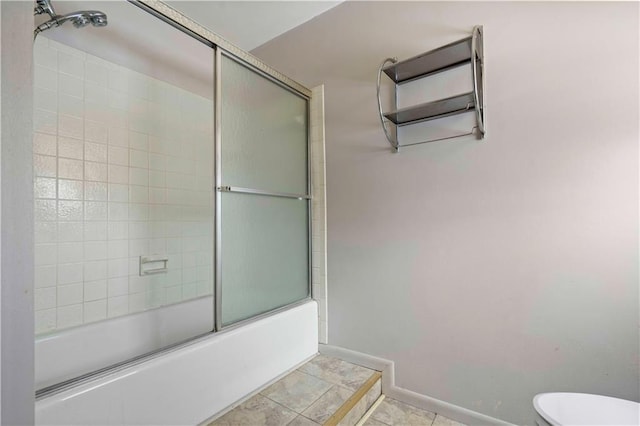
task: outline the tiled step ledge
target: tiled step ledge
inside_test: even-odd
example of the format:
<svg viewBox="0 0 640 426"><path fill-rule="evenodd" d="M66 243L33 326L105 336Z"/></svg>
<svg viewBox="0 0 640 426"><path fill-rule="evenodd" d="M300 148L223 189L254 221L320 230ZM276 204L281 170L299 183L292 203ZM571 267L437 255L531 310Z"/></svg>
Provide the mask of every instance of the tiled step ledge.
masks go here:
<svg viewBox="0 0 640 426"><path fill-rule="evenodd" d="M381 382L382 372L376 371L333 415L325 422L323 426L354 426L375 403L382 393Z"/></svg>
<svg viewBox="0 0 640 426"><path fill-rule="evenodd" d="M210 418L200 425L219 426L241 425L264 426L286 425L297 426L322 426L327 425L354 426L358 421L380 396L382 388L380 372L343 361L339 359L318 354L305 363L265 385Z"/></svg>
<svg viewBox="0 0 640 426"><path fill-rule="evenodd" d="M382 372L382 393L388 397L431 412L439 414L461 423L482 426L504 426L513 424L477 412L399 387L395 385L394 365L392 361L355 351L336 346L319 344L319 353Z"/></svg>

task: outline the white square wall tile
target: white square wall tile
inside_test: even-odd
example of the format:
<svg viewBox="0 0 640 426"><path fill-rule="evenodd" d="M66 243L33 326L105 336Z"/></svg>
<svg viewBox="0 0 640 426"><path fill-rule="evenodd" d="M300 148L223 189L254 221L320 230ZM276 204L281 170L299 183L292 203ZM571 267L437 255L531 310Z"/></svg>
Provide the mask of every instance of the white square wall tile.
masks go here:
<svg viewBox="0 0 640 426"><path fill-rule="evenodd" d="M130 163L132 167L149 168L149 156L147 152L138 150L130 149L129 153L130 157Z"/></svg>
<svg viewBox="0 0 640 426"><path fill-rule="evenodd" d="M110 297L107 302L108 306L108 310L107 317L115 317L125 315L128 313L128 302L129 298L125 295L126 296Z"/></svg>
<svg viewBox="0 0 640 426"><path fill-rule="evenodd" d="M108 68L104 64L88 61L85 64L86 75L85 76L85 81L93 83L97 85L106 87L108 83Z"/></svg>
<svg viewBox="0 0 640 426"><path fill-rule="evenodd" d="M83 242L74 242L72 243L62 243L58 244L58 261L60 264L69 263L78 263L83 261Z"/></svg>
<svg viewBox="0 0 640 426"><path fill-rule="evenodd" d="M34 69L34 86L37 87L53 90L58 90L58 73L54 72L50 69L38 64L35 64Z"/></svg>
<svg viewBox="0 0 640 426"><path fill-rule="evenodd" d="M76 180L58 179L58 198L65 200L83 200L83 195L84 189L82 180Z"/></svg>
<svg viewBox="0 0 640 426"><path fill-rule="evenodd" d="M117 222L113 221L108 223L108 240L123 240L129 238L128 226L128 222L124 221L119 221Z"/></svg>
<svg viewBox="0 0 640 426"><path fill-rule="evenodd" d="M143 311L148 308L146 293L137 293L129 295L129 313L139 312Z"/></svg>
<svg viewBox="0 0 640 426"><path fill-rule="evenodd" d="M57 280L57 265L48 265L44 266L36 266L35 269L34 284L35 288L55 287Z"/></svg>
<svg viewBox="0 0 640 426"><path fill-rule="evenodd" d="M108 197L108 188L107 183L101 182L85 182L85 195L84 199L90 201L107 201Z"/></svg>
<svg viewBox="0 0 640 426"><path fill-rule="evenodd" d="M131 185L149 186L149 169L136 168L132 167L129 170L129 181Z"/></svg>
<svg viewBox="0 0 640 426"><path fill-rule="evenodd" d="M86 221L106 221L108 218L108 202L90 201L85 201L84 204L85 209L85 213L84 217Z"/></svg>
<svg viewBox="0 0 640 426"><path fill-rule="evenodd" d="M102 106L108 106L108 101L107 88L91 82L85 80L84 93L84 97L85 101L94 104Z"/></svg>
<svg viewBox="0 0 640 426"><path fill-rule="evenodd" d="M59 201L57 209L59 221L82 221L83 217L83 201Z"/></svg>
<svg viewBox="0 0 640 426"><path fill-rule="evenodd" d="M107 226L107 221L96 221L94 222L86 222L84 225L84 233L83 237L84 241L106 241L108 237Z"/></svg>
<svg viewBox="0 0 640 426"><path fill-rule="evenodd" d="M116 184L129 184L129 171L128 167L110 164L108 166L108 182Z"/></svg>
<svg viewBox="0 0 640 426"><path fill-rule="evenodd" d="M81 325L83 321L83 304L78 304L76 305L65 306L57 308L57 328L66 328Z"/></svg>
<svg viewBox="0 0 640 426"><path fill-rule="evenodd" d="M34 258L35 266L56 265L58 261L58 244L35 244Z"/></svg>
<svg viewBox="0 0 640 426"><path fill-rule="evenodd" d="M84 144L83 140L63 137L58 137L58 156L61 157L74 159L79 160L83 159ZM79 178L82 179L82 176Z"/></svg>
<svg viewBox="0 0 640 426"><path fill-rule="evenodd" d="M107 242L108 248L108 259L115 259L125 257L129 257L129 240L111 240Z"/></svg>
<svg viewBox="0 0 640 426"><path fill-rule="evenodd" d="M128 130L122 127L110 126L108 130L108 144L114 146L127 147L129 146L128 137Z"/></svg>
<svg viewBox="0 0 640 426"><path fill-rule="evenodd" d="M58 52L58 71L61 73L67 74L83 79L85 74L85 62L83 58L78 56L72 55L68 53L64 52Z"/></svg>
<svg viewBox="0 0 640 426"><path fill-rule="evenodd" d="M34 137L33 148L35 154L47 155L54 156L56 155L56 136L51 134L39 133L34 133Z"/></svg>
<svg viewBox="0 0 640 426"><path fill-rule="evenodd" d="M79 304L83 302L83 283L75 283L77 284L61 285L57 286L57 307Z"/></svg>
<svg viewBox="0 0 640 426"><path fill-rule="evenodd" d="M57 192L57 183L56 179L52 178L35 178L34 185L34 196L37 198L48 198L55 199Z"/></svg>
<svg viewBox="0 0 640 426"><path fill-rule="evenodd" d="M79 283L83 281L83 271L84 267L83 263L74 263L72 264L62 264L58 265L57 276L57 281L59 286L62 285L75 283Z"/></svg>
<svg viewBox="0 0 640 426"><path fill-rule="evenodd" d="M83 222L77 221L78 222L73 221L71 222L59 222L58 226L59 237L58 242L79 242L83 240L83 232L84 226Z"/></svg>
<svg viewBox="0 0 640 426"><path fill-rule="evenodd" d="M123 147L108 145L108 163L118 165L125 166L129 166L129 150Z"/></svg>
<svg viewBox="0 0 640 426"><path fill-rule="evenodd" d="M107 298L107 280L99 280L97 281L89 281L84 283L84 301L93 301Z"/></svg>
<svg viewBox="0 0 640 426"><path fill-rule="evenodd" d="M34 207L35 208L34 215L34 221L53 221L57 220L57 202L54 200L34 200Z"/></svg>
<svg viewBox="0 0 640 426"><path fill-rule="evenodd" d="M129 201L129 186L124 184L120 184L110 183L108 189L109 194L108 195L108 200L111 202L116 202L125 203Z"/></svg>
<svg viewBox="0 0 640 426"><path fill-rule="evenodd" d="M34 132L56 135L58 126L58 118L55 112L48 111L40 109L35 109L34 114L34 126L33 128Z"/></svg>
<svg viewBox="0 0 640 426"><path fill-rule="evenodd" d="M58 134L61 136L65 136L80 139L84 138L84 123L82 118L72 116L68 115L59 114L58 119Z"/></svg>
<svg viewBox="0 0 640 426"><path fill-rule="evenodd" d="M84 303L84 323L89 323L99 321L107 318L107 299L90 301Z"/></svg>
<svg viewBox="0 0 640 426"><path fill-rule="evenodd" d="M35 332L38 334L49 332L55 330L57 322L57 309L48 309L46 310L40 310L35 312Z"/></svg>
<svg viewBox="0 0 640 426"><path fill-rule="evenodd" d="M94 261L84 262L84 281L87 282L102 280L107 278L107 274L108 264L107 260L103 260L99 261ZM106 288L106 280L105 282L105 290Z"/></svg>
<svg viewBox="0 0 640 426"><path fill-rule="evenodd" d="M149 203L149 190L147 186L131 185L130 188L130 203Z"/></svg>
<svg viewBox="0 0 640 426"><path fill-rule="evenodd" d="M89 142L85 142L85 160L93 162L107 163L108 159L108 145L100 143Z"/></svg>
<svg viewBox="0 0 640 426"><path fill-rule="evenodd" d="M108 182L108 169L106 164L102 163L93 162L85 161L84 170L85 181L91 181Z"/></svg>
<svg viewBox="0 0 640 426"><path fill-rule="evenodd" d="M129 288L128 280L128 276L123 277L113 278L108 279L108 297L111 298L128 294L128 286Z"/></svg>
<svg viewBox="0 0 640 426"><path fill-rule="evenodd" d="M129 210L128 216L129 220L134 221L144 221L149 220L149 211L150 205L143 203L132 203L134 202L128 204L128 212Z"/></svg>
<svg viewBox="0 0 640 426"><path fill-rule="evenodd" d="M60 115L64 115L79 118L84 118L84 103L82 99L77 97L64 94L60 94L58 97L58 104L57 111Z"/></svg>
<svg viewBox="0 0 640 426"><path fill-rule="evenodd" d="M49 48L48 43L44 43L49 40L43 37L36 39L34 46L34 63L43 67L50 69L54 75L57 71L58 63L57 51L53 49Z"/></svg>
<svg viewBox="0 0 640 426"><path fill-rule="evenodd" d="M85 140L99 143L106 144L108 140L108 129L105 123L87 120L85 116Z"/></svg>
<svg viewBox="0 0 640 426"><path fill-rule="evenodd" d="M55 178L57 174L56 157L39 155L33 155L33 165L34 175L40 177L48 177Z"/></svg>
<svg viewBox="0 0 640 426"><path fill-rule="evenodd" d="M35 108L49 111L54 112L58 112L58 98L56 90L50 90L46 88L36 87L34 89L34 106Z"/></svg>
<svg viewBox="0 0 640 426"><path fill-rule="evenodd" d="M82 180L84 173L84 165L82 160L73 159L65 158L58 158L58 177L64 179L69 179ZM59 198L64 198L65 193L61 193Z"/></svg>
<svg viewBox="0 0 640 426"><path fill-rule="evenodd" d="M103 260L108 258L108 246L106 241L89 241L84 243L84 261L90 261Z"/></svg>
<svg viewBox="0 0 640 426"><path fill-rule="evenodd" d="M56 222L35 222L34 232L35 242L36 244L41 243L56 243L58 240L58 230Z"/></svg>
<svg viewBox="0 0 640 426"><path fill-rule="evenodd" d="M129 134L129 144L130 148L143 151L148 151L149 148L148 135L143 133L136 132L130 131Z"/></svg>
<svg viewBox="0 0 640 426"><path fill-rule="evenodd" d="M55 308L56 306L56 287L48 287L46 288L41 288L35 289L34 294L34 308L37 312L39 310Z"/></svg>
<svg viewBox="0 0 640 426"><path fill-rule="evenodd" d="M127 203L113 202L108 202L108 217L109 221L126 221L129 216L129 207Z"/></svg>
<svg viewBox="0 0 640 426"><path fill-rule="evenodd" d="M112 259L108 260L108 279L115 278L128 277L129 273L129 258L122 258L120 259ZM115 296L120 294L110 294L110 296ZM110 289L111 287L111 280L110 283Z"/></svg>

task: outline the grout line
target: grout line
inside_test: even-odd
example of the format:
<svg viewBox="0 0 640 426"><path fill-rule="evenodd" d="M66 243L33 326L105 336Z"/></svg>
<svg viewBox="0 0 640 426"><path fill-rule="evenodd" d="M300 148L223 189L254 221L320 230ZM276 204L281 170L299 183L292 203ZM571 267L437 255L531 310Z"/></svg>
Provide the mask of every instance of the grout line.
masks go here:
<svg viewBox="0 0 640 426"><path fill-rule="evenodd" d="M370 377L340 408L325 422L323 426L336 426L356 405L376 383L382 377L382 373L375 371Z"/></svg>
<svg viewBox="0 0 640 426"><path fill-rule="evenodd" d="M324 396L326 394L332 390L336 385L329 383L331 386L328 390L323 393L310 404L301 411L305 411L308 409ZM299 414L304 416L303 413L299 413ZM315 422L313 419L309 419L311 420ZM311 377L316 377L314 376L313 376Z"/></svg>
<svg viewBox="0 0 640 426"><path fill-rule="evenodd" d="M302 414L293 409L289 407L285 406L285 405L266 396L262 394L257 394L260 396L269 400L278 405L282 407L288 411L290 411L298 415L300 415ZM295 416L293 420L292 418L292 422L295 418Z"/></svg>
<svg viewBox="0 0 640 426"><path fill-rule="evenodd" d="M361 426L368 420L370 416L372 416L374 412L377 408L382 403L385 398L385 394L381 394L380 396L365 413L361 419L357 422L355 426ZM387 424L378 420L381 423Z"/></svg>

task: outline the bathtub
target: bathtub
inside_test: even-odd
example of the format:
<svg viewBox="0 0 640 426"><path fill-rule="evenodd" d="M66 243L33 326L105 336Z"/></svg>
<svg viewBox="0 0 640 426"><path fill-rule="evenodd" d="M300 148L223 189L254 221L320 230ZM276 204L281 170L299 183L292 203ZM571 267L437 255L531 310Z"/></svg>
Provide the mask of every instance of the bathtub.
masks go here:
<svg viewBox="0 0 640 426"><path fill-rule="evenodd" d="M214 334L195 342L144 362L132 365L96 379L57 393L36 400L36 424L93 425L139 424L198 424L313 356L318 349L317 306L315 300L307 302L238 328Z"/></svg>
<svg viewBox="0 0 640 426"><path fill-rule="evenodd" d="M41 389L117 363L188 339L195 336L209 332L213 329L213 296L207 296L185 302L69 329L37 338L35 342L35 379L36 389Z"/></svg>

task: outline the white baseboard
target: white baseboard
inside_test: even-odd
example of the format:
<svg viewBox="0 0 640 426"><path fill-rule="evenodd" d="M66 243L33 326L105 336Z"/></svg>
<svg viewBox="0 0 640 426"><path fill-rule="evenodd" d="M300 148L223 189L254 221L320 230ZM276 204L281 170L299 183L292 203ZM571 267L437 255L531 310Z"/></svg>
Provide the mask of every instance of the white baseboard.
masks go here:
<svg viewBox="0 0 640 426"><path fill-rule="evenodd" d="M494 426L512 425L511 423L449 403L399 387L395 385L394 365L392 361L355 351L336 346L319 344L319 353L337 358L382 372L382 391L386 396L419 408L436 413L448 418L467 425Z"/></svg>

